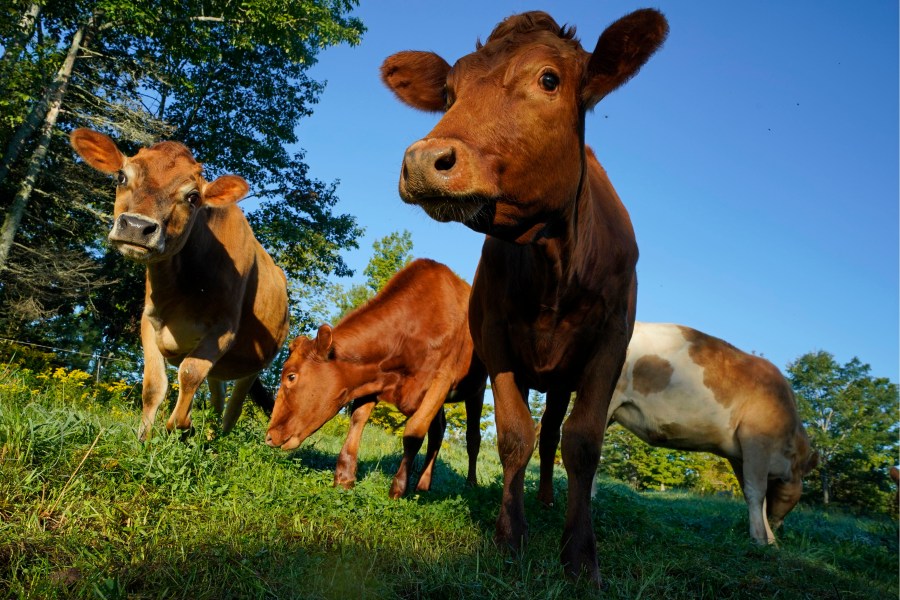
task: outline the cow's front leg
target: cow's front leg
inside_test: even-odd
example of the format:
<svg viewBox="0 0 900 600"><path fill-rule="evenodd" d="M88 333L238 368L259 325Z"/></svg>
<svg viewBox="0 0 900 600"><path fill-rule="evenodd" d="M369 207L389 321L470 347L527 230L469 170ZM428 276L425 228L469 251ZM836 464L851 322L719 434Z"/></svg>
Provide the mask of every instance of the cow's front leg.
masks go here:
<svg viewBox="0 0 900 600"><path fill-rule="evenodd" d="M351 419L347 437L338 457L334 480L334 486L340 486L347 489L352 488L356 480L357 464L359 446L364 427L373 410L377 403L377 398L373 396L364 396L353 401L351 405Z"/></svg>
<svg viewBox="0 0 900 600"><path fill-rule="evenodd" d="M768 484L768 451L764 441L759 441L749 436L739 433L743 463L743 493L748 507L750 536L758 543L762 545L775 543L775 538L766 516L766 500Z"/></svg>
<svg viewBox="0 0 900 600"><path fill-rule="evenodd" d="M538 445L539 443L540 472L539 487L537 496L539 501L546 506L552 506L554 501L553 477L556 454L560 439L562 423L569 404L570 394L569 390L555 388L548 391L544 413L542 417Z"/></svg>
<svg viewBox="0 0 900 600"><path fill-rule="evenodd" d="M414 462L415 457L422 445L425 435L438 412L442 407L451 385L451 378L447 373L439 372L435 377L428 389L420 405L408 420L404 429L403 446L403 456L398 470L392 482L389 494L391 498L401 498L408 487L409 473Z"/></svg>
<svg viewBox="0 0 900 600"><path fill-rule="evenodd" d="M190 429L191 425L190 411L193 398L198 388L207 377L213 365L232 346L235 336L232 329L227 329L219 335L207 335L189 355L182 360L178 370L179 393L175 408L167 421L167 430L171 432L175 428L183 430Z"/></svg>
<svg viewBox="0 0 900 600"><path fill-rule="evenodd" d="M568 479L568 503L562 540L561 558L566 574L573 578L587 577L599 586L601 582L597 557L596 542L591 515L591 490L598 464L607 421L607 414L612 395L624 362L629 336L627 329L608 326L602 339L601 348L586 367L581 384L577 391L572 411L564 424L562 434L562 456Z"/></svg>
<svg viewBox="0 0 900 600"><path fill-rule="evenodd" d="M141 337L144 356L144 363L142 393L142 416L138 431L138 437L141 442L146 441L150 436L157 412L166 395L168 387L168 382L166 374L166 362L156 343L156 332L146 317L141 318Z"/></svg>
<svg viewBox="0 0 900 600"><path fill-rule="evenodd" d="M523 392L516 383L514 376L511 372L502 372L491 376L492 388L494 394L498 449L503 469L503 490L500 510L495 528L495 539L498 545L518 551L527 540L527 526L524 508L524 482L525 470L535 446L535 434L534 425Z"/></svg>

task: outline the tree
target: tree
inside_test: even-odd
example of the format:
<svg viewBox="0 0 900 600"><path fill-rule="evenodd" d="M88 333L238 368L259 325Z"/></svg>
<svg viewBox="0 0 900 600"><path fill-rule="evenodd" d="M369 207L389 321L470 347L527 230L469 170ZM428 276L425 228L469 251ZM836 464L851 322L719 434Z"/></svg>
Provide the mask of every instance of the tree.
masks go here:
<svg viewBox="0 0 900 600"><path fill-rule="evenodd" d="M377 294L397 272L407 265L412 259L413 243L411 233L405 230L401 232L393 232L373 243L373 254L364 270L366 277L365 283L352 286L347 290L337 286L334 295L338 311L334 317L335 323L352 310L362 305Z"/></svg>
<svg viewBox="0 0 900 600"><path fill-rule="evenodd" d="M180 139L194 151L210 178L227 171L245 176L261 205L250 221L260 229L258 237L291 277L294 306L315 295L328 276L351 274L340 255L342 249L355 246L361 232L352 216L334 214L336 184L326 185L309 177L302 150L291 152L298 120L310 113L323 87L305 74L322 48L341 43L357 44L365 28L349 14L356 0L310 0L273 5L268 0L226 1L48 0L42 3L0 0L0 10L11 18L0 23L0 89L0 208L4 211L0 242L0 326L5 333L67 346L107 347L120 345L121 333L132 333L142 300L142 273L130 263L108 252L104 242L113 196L106 180L74 163L66 132L83 125L110 133L127 153L164 138ZM137 336L127 336L129 348L136 346ZM301 307L295 316L307 318Z"/></svg>
<svg viewBox="0 0 900 600"><path fill-rule="evenodd" d="M898 445L898 385L884 378L870 376L870 367L855 357L841 366L829 352L819 351L805 354L788 365L788 376L796 395L801 418L804 422L813 447L819 454L818 478L809 477L808 484L825 505L836 502L857 507L883 510L887 505L890 488L888 469L896 460Z"/></svg>

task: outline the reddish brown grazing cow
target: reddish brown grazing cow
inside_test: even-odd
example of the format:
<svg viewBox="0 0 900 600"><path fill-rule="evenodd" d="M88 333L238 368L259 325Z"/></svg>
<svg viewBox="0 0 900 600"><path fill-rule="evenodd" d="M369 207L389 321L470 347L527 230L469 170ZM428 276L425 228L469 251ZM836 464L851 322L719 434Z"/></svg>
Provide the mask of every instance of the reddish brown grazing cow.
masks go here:
<svg viewBox="0 0 900 600"><path fill-rule="evenodd" d="M626 361L608 411L609 422L617 422L649 444L682 450L711 452L728 459L742 488L749 509L751 537L762 544L775 542L773 531L799 500L802 493L802 478L818 463L818 455L810 449L809 440L801 422L791 386L777 368L767 360L746 353L719 339L680 325L637 322L628 348ZM541 477L538 497L544 504L553 502L552 469L562 416L547 411L542 421L540 441Z"/></svg>
<svg viewBox="0 0 900 600"><path fill-rule="evenodd" d="M222 413L226 381L235 381L223 420L223 431L228 432L239 417L246 393L262 404L268 394L257 379L258 373L270 363L286 338L289 326L285 275L258 242L237 203L248 191L248 184L238 176L226 175L208 183L201 175L202 168L185 146L176 142L160 142L127 158L108 136L86 129L76 129L71 135L72 146L90 166L117 177L114 223L108 239L126 257L146 265L145 305L141 320L141 338L144 354L143 413L138 435L143 441L148 437L167 389L166 361L178 366L178 401L166 425L168 430L191 428L190 407L197 388L207 378L214 407Z"/></svg>
<svg viewBox="0 0 900 600"><path fill-rule="evenodd" d="M443 403L465 401L467 417L468 482L475 485L475 464L480 445L480 420L487 375L483 365L474 354L468 327L467 305L471 288L445 265L426 259L418 259L396 274L375 298L346 316L337 326L321 325L315 340L301 336L292 341L266 438L267 444L287 450L294 449L352 401L351 427L337 462L335 485L352 486L356 478L357 454L363 428L377 401L390 402L409 418L404 429L403 457L390 489L390 496L397 499L406 491L410 469L427 430L428 440L425 465L416 489L428 490L445 427Z"/></svg>
<svg viewBox="0 0 900 600"><path fill-rule="evenodd" d="M453 67L432 52L402 52L385 59L381 78L402 102L418 109L445 112L438 124L425 138L409 146L404 157L399 187L402 200L419 205L437 221L459 221L487 235L473 287L469 318L476 350L487 366L494 391L499 450L504 471L504 489L495 535L499 543L519 549L527 533L523 496L524 473L536 438L525 398L528 388L548 391L547 405L566 403L572 390L579 394L563 432L562 450L569 481L568 507L562 540L562 561L568 574L600 581L590 509L590 490L606 425L606 411L623 362L634 319L638 251L630 218L598 161L584 143L584 116L595 104L634 75L662 43L669 27L657 10L639 10L619 20L603 31L592 54L585 51L574 37L574 28L561 27L545 12L531 12L511 17L500 23L476 51L459 59Z"/></svg>

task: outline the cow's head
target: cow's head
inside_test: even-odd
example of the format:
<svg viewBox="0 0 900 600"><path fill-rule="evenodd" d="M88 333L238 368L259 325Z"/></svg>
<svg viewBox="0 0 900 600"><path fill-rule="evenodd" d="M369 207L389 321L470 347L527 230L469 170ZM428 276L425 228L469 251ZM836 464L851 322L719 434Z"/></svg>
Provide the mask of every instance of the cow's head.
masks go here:
<svg viewBox="0 0 900 600"><path fill-rule="evenodd" d="M786 481L774 483L770 482L770 488L767 494L766 505L770 527L774 530L781 525L785 517L801 499L803 488L802 479L819 465L819 454L811 447L807 433L801 428L794 434L792 464L792 476L790 481Z"/></svg>
<svg viewBox="0 0 900 600"><path fill-rule="evenodd" d="M656 10L642 9L624 17L603 31L592 54L584 50L574 35L574 28L561 27L544 12L530 12L507 18L496 27L484 45L477 44L476 51L459 59L453 67L433 52L400 52L387 58L381 68L382 79L401 101L420 110L445 112L441 120L428 136L407 148L402 167L399 188L402 200L422 206L431 217L440 221L458 221L475 230L524 244L536 238L548 223L568 209L577 197L584 174L584 113L633 76L663 42L669 29L665 18Z"/></svg>
<svg viewBox="0 0 900 600"><path fill-rule="evenodd" d="M111 139L103 134L83 128L71 132L70 141L75 150L89 165L102 172L114 175L117 183L113 227L107 238L124 256L142 263L149 264L171 257L182 249L189 235L198 211L207 206L224 206L238 201L246 194L249 188L245 180L235 175L226 175L208 183L201 175L202 165L195 161L189 150L178 142L162 142L140 150L132 157L125 156Z"/></svg>
<svg viewBox="0 0 900 600"><path fill-rule="evenodd" d="M320 327L315 340L302 336L295 338L290 345L288 358L283 367L280 386L275 402L266 437L266 444L291 451L337 414L350 400L350 390L345 384L344 362L336 357L332 328L327 324Z"/></svg>

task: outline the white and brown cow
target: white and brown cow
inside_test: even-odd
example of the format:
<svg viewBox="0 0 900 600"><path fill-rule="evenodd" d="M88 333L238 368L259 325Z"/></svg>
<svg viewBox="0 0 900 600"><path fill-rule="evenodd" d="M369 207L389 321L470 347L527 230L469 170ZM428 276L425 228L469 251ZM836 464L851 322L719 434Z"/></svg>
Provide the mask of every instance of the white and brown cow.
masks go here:
<svg viewBox="0 0 900 600"><path fill-rule="evenodd" d="M241 209L236 204L249 190L244 178L228 174L208 183L201 175L202 167L183 144L169 141L158 143L128 158L109 137L88 129L77 129L71 133L71 145L88 164L102 172L115 175L117 184L113 227L107 239L127 258L146 265L145 305L141 320L141 339L144 353L143 414L138 436L146 440L167 390L166 361L178 366L178 401L166 424L168 430L191 428L190 409L195 392L207 377L214 408L222 413L225 381L235 381L223 422L223 431L229 431L240 415L243 401L249 391L254 400L264 403L267 394L258 380L258 373L272 361L288 333L288 304L285 275L257 241Z"/></svg>
<svg viewBox="0 0 900 600"><path fill-rule="evenodd" d="M687 327L671 324L636 322L623 369L608 411L609 421L618 423L651 445L683 450L712 452L729 460L740 483L749 509L751 537L760 543L774 543L773 529L781 524L785 516L797 503L802 493L802 477L817 465L818 455L812 451L801 422L790 384L772 363L760 357L746 353L719 339ZM552 502L552 466L558 440L561 417L548 411L542 421L540 445L541 473L539 499L545 503Z"/></svg>

